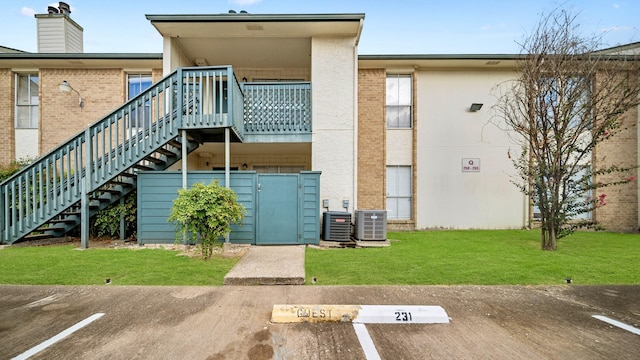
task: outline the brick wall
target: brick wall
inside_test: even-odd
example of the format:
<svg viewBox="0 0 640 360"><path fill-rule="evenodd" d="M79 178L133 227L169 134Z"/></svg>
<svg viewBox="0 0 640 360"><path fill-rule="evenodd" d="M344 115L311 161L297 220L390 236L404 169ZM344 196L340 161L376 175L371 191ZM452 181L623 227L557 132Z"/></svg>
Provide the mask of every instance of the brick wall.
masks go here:
<svg viewBox="0 0 640 360"><path fill-rule="evenodd" d="M154 84L163 78L163 69L159 68L160 69L152 69L152 81Z"/></svg>
<svg viewBox="0 0 640 360"><path fill-rule="evenodd" d="M606 230L627 232L638 231L638 179L626 184L603 188L596 190L595 196L606 194L606 205L595 210L594 217ZM623 115L622 122L622 130L609 139L604 141L597 146L594 159L595 167L616 165L626 167L638 165L638 109L634 108ZM615 173L610 175L603 175L596 177L595 181L612 181L637 175L637 168L626 174Z"/></svg>
<svg viewBox="0 0 640 360"><path fill-rule="evenodd" d="M122 69L41 69L40 74L41 109L40 128L40 154L44 154L113 110L124 102L126 77ZM58 91L58 85L64 80L68 81L71 86L80 93L84 101L84 107L78 107L78 95L73 92L69 94Z"/></svg>
<svg viewBox="0 0 640 360"><path fill-rule="evenodd" d="M15 143L14 120L14 96L15 92L14 83L14 75L10 69L0 69L0 89L4 89L0 93L0 166L9 164L15 158ZM9 91L4 91L5 88Z"/></svg>
<svg viewBox="0 0 640 360"><path fill-rule="evenodd" d="M386 74L385 69L361 69L358 73L358 209L385 209L386 169L386 161L385 154L386 150L385 137L386 133L385 104Z"/></svg>

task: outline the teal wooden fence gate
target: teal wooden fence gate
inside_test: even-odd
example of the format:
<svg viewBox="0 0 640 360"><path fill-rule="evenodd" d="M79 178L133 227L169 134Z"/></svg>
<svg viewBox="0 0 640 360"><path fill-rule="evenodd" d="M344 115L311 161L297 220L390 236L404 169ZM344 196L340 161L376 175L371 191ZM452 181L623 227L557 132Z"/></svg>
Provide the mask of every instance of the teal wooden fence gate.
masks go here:
<svg viewBox="0 0 640 360"><path fill-rule="evenodd" d="M302 172L298 174L257 174L251 171L235 171L230 173L230 186L238 195L238 200L247 210L243 224L233 225L230 239L230 243L262 245L319 244L320 220L319 208L320 172ZM177 196L177 190L182 188L182 176L181 172L140 172L138 176L138 190L137 194L138 216L138 244L175 243L175 225L167 221L174 200ZM216 179L224 186L224 171L194 171L187 174L188 186L198 182L203 182L207 184Z"/></svg>

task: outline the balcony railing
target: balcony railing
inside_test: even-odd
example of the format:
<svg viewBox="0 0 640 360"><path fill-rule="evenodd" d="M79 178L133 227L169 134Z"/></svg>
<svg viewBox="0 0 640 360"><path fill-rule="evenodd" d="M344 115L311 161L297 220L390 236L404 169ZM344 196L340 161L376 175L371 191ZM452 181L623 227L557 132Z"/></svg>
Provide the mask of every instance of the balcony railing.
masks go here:
<svg viewBox="0 0 640 360"><path fill-rule="evenodd" d="M244 134L259 135L278 135L301 134L310 134L312 129L311 106L311 85L307 82L274 82L268 83L245 83L242 87L244 94Z"/></svg>

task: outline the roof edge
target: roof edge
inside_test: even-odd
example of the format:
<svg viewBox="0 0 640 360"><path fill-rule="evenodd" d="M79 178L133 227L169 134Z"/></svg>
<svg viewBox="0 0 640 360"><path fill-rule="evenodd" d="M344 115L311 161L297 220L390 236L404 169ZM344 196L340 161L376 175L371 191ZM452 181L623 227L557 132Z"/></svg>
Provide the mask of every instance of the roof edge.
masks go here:
<svg viewBox="0 0 640 360"><path fill-rule="evenodd" d="M295 22L314 21L318 22L337 21L362 21L365 17L365 13L352 13L332 14L328 13L314 14L264 14L225 13L221 14L172 14L168 15L156 14L145 14L146 19L152 22L259 22Z"/></svg>
<svg viewBox="0 0 640 360"><path fill-rule="evenodd" d="M0 59L84 59L86 60L91 59L120 59L161 60L163 57L163 53L0 53Z"/></svg>
<svg viewBox="0 0 640 360"><path fill-rule="evenodd" d="M385 55L359 55L358 60L518 60L523 58L523 55L517 54L389 54Z"/></svg>

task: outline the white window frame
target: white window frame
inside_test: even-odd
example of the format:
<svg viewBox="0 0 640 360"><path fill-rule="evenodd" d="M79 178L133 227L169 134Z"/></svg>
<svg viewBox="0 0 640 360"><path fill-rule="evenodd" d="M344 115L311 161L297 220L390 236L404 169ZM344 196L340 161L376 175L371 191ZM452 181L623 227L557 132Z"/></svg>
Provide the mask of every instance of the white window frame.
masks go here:
<svg viewBox="0 0 640 360"><path fill-rule="evenodd" d="M386 168L386 199L387 219L392 220L411 220L412 218L413 190L412 175L412 166L392 165L388 165ZM405 211L400 212L400 208L401 203L405 203L403 207ZM408 178L401 178L402 174L406 174ZM409 188L407 189L402 189L403 184Z"/></svg>
<svg viewBox="0 0 640 360"><path fill-rule="evenodd" d="M386 110L386 127L389 129L411 129L413 125L413 76L409 74L387 74L385 83L386 89L386 96L385 100ZM409 94L401 94L401 83L400 79L409 79ZM400 124L400 119L399 112L402 110L408 111L408 124L404 123ZM395 112L398 116L391 117ZM395 94L391 93L395 90ZM389 83L394 82L395 84Z"/></svg>
<svg viewBox="0 0 640 360"><path fill-rule="evenodd" d="M37 129L39 125L39 78L38 74L30 73L15 73L15 80L16 84L15 89L15 95L14 102L15 106L14 127L17 129ZM21 79L26 77L28 85L26 103L20 103L20 98L19 94L21 89L20 82L21 84ZM28 125L20 124L19 117L19 113L23 111L20 109L27 109L28 119ZM38 88L35 94L32 94L31 79L35 77Z"/></svg>

